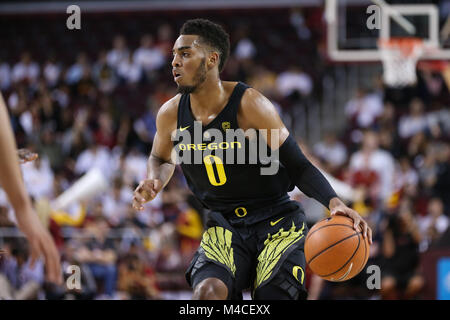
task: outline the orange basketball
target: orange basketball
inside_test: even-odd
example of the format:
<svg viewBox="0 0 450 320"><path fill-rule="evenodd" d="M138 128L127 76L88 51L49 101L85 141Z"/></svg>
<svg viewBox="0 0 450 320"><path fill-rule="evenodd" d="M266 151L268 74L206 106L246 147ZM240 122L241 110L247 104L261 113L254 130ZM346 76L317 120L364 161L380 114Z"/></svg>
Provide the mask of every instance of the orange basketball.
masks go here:
<svg viewBox="0 0 450 320"><path fill-rule="evenodd" d="M353 220L345 216L335 215L318 222L309 231L305 241L305 245L304 249L306 261L312 271L323 279L336 282L346 281L359 274L366 264L369 256L369 246L368 239L363 237L360 227L358 233L353 227Z"/></svg>

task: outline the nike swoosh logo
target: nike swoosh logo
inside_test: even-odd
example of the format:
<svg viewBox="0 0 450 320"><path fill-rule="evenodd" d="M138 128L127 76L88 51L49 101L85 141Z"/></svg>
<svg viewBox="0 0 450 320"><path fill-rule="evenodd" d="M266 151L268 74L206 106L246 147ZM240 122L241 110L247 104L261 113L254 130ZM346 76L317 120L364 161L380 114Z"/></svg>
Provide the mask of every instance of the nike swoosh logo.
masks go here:
<svg viewBox="0 0 450 320"><path fill-rule="evenodd" d="M191 125L184 127L180 127L179 130L182 131L183 131L189 128L190 126Z"/></svg>
<svg viewBox="0 0 450 320"><path fill-rule="evenodd" d="M275 225L283 219L285 218L283 217L275 221L271 221L270 224L272 226L274 226Z"/></svg>

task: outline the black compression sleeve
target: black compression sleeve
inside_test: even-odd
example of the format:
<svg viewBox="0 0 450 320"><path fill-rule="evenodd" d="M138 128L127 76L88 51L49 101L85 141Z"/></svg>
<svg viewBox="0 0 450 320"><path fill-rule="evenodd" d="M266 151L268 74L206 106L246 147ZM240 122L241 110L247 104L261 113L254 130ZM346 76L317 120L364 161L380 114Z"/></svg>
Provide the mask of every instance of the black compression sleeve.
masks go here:
<svg viewBox="0 0 450 320"><path fill-rule="evenodd" d="M328 208L330 200L334 197L337 197L336 193L321 172L305 157L297 143L293 137L290 134L288 137L279 149L279 160L286 168L291 178L291 179L300 190L308 196L314 198Z"/></svg>

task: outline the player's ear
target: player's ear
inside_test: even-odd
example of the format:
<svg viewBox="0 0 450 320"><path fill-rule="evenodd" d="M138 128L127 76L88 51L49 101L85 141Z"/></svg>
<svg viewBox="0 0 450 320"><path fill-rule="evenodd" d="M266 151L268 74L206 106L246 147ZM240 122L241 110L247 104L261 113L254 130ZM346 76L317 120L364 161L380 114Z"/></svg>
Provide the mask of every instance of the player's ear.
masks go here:
<svg viewBox="0 0 450 320"><path fill-rule="evenodd" d="M216 51L212 51L211 53L210 51L209 57L207 61L207 66L209 70L213 68L217 65L219 64L219 55Z"/></svg>

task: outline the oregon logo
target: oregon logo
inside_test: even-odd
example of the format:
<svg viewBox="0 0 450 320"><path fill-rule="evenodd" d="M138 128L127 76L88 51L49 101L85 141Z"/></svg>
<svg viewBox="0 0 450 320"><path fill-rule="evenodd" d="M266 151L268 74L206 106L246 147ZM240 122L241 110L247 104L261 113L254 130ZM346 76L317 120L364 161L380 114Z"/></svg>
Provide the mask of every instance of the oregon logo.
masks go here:
<svg viewBox="0 0 450 320"><path fill-rule="evenodd" d="M231 128L230 122L226 121L228 122L222 122L222 128L224 131Z"/></svg>
<svg viewBox="0 0 450 320"><path fill-rule="evenodd" d="M242 207L239 207L235 209L235 214L239 217L243 217L247 215L247 211L246 208Z"/></svg>
<svg viewBox="0 0 450 320"><path fill-rule="evenodd" d="M299 266L294 266L292 271L293 275L297 281L298 281L302 284L303 284L304 278L304 273L303 269ZM299 281L298 274L298 270L302 271L301 272L301 278Z"/></svg>

